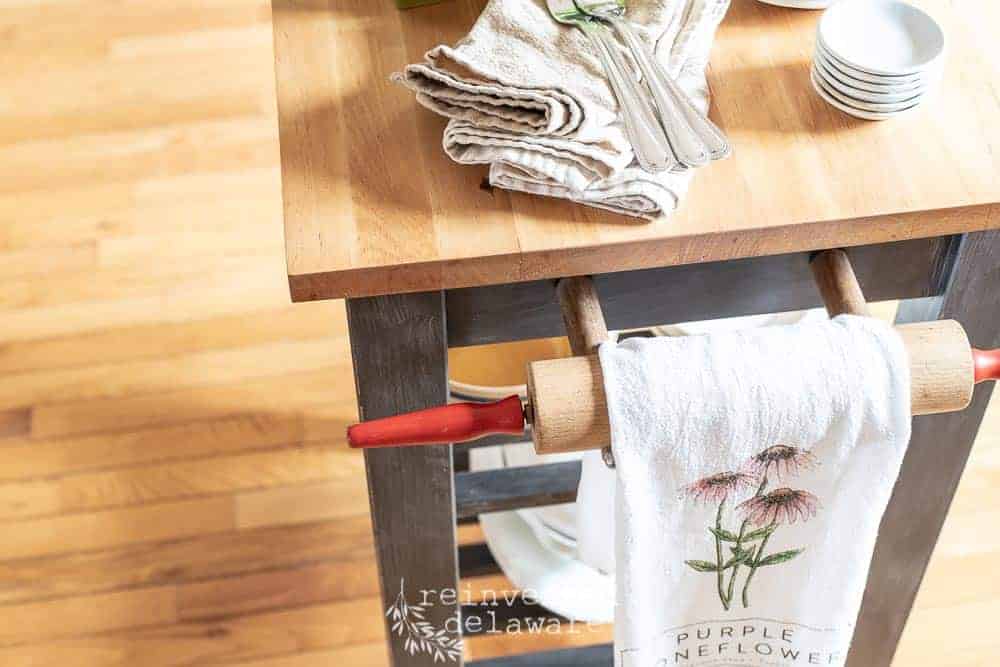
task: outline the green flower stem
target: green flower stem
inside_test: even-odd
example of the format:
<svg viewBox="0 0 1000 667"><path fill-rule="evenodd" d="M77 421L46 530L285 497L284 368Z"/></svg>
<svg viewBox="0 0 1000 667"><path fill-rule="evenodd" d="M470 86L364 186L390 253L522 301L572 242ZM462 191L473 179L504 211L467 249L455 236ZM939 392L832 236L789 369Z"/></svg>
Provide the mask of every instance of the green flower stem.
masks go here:
<svg viewBox="0 0 1000 667"><path fill-rule="evenodd" d="M736 579L742 563L736 563L733 568L727 590L726 598L727 602L731 604L732 599L734 592L734 588ZM749 523L749 520L744 520L741 525L737 539L735 549L739 552L742 548L742 541Z"/></svg>
<svg viewBox="0 0 1000 667"><path fill-rule="evenodd" d="M758 548L757 549L742 591L742 603L744 608L749 607L748 589L754 575L759 567L759 563L763 560L766 545L774 531L764 536ZM776 521L771 524L771 528L776 527Z"/></svg>
<svg viewBox="0 0 1000 667"><path fill-rule="evenodd" d="M727 601L731 604L734 592L736 579L742 564L738 563L734 565L727 591ZM742 549L742 541L749 523L749 519L744 519L740 528L735 548L738 551ZM762 495L768 482L766 473L762 478L760 483L754 495L755 498Z"/></svg>
<svg viewBox="0 0 1000 667"><path fill-rule="evenodd" d="M717 511L715 541L716 547L717 563L716 567L717 571L717 586L720 599L725 610L729 610L729 601L725 594L724 581L722 542L720 536L722 528L722 518L725 498L720 503Z"/></svg>

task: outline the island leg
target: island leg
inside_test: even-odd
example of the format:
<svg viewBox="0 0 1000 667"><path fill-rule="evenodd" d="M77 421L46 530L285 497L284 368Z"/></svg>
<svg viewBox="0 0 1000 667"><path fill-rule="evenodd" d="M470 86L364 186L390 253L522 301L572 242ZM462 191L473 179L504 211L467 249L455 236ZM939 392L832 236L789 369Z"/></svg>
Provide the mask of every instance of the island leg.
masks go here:
<svg viewBox="0 0 1000 667"><path fill-rule="evenodd" d="M364 451L371 511L391 666L395 667L428 667L435 664L462 666L460 638L452 446L383 448ZM346 301L360 418L364 420L378 418L447 402L447 338L443 291L353 299Z"/></svg>
<svg viewBox="0 0 1000 667"><path fill-rule="evenodd" d="M971 405L964 411L948 414L914 417L911 441L881 527L853 642L848 658L847 667L888 667L891 662L992 393L993 382L977 386ZM1000 230L967 234L956 240L955 259L942 296L902 303L896 320L900 323L950 318L960 321L965 327L974 346L984 348L1000 347Z"/></svg>

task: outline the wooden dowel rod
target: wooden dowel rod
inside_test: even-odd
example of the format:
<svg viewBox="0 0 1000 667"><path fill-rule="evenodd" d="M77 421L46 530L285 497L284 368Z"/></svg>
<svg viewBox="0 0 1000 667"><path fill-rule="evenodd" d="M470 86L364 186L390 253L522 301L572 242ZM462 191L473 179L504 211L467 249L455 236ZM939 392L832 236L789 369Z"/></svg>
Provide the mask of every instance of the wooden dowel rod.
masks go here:
<svg viewBox="0 0 1000 667"><path fill-rule="evenodd" d="M593 280L588 275L561 279L557 285L557 292L560 302L562 315L571 349L574 355L585 355L595 353L599 345L608 339L608 330Z"/></svg>
<svg viewBox="0 0 1000 667"><path fill-rule="evenodd" d="M818 288L827 310L831 318L841 314L869 316L870 312L847 253L841 249L820 251L812 259L810 263Z"/></svg>
<svg viewBox="0 0 1000 667"><path fill-rule="evenodd" d="M588 382L560 387L538 405L529 399L533 441L537 452L545 451L547 443L556 443L566 451L576 451L610 446L610 426L606 410L603 415L585 411L572 416L566 410L566 405L574 406L587 404L586 396L604 395L603 380L596 352L599 345L608 339L607 327L593 281L589 276L561 279L557 285L557 291L571 349L576 356L569 360L579 360L592 366L594 372L587 376ZM534 375L529 364L527 382L529 396L536 393L533 384ZM553 388L547 387L546 392Z"/></svg>

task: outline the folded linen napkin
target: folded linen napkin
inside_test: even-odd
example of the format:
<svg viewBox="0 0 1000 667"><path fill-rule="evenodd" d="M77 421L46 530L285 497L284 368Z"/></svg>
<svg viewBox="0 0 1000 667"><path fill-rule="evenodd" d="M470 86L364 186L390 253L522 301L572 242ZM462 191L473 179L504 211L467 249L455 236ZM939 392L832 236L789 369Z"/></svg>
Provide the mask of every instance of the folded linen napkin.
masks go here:
<svg viewBox="0 0 1000 667"><path fill-rule="evenodd" d="M673 210L690 183L691 172L652 175L638 168L618 117L618 107L599 60L586 36L579 30L553 21L543 0L491 0L467 36L454 47L440 45L427 52L424 62L411 64L393 78L415 91L420 104L451 119L444 134L444 149L450 157L461 164L489 164L491 184L503 188L568 199L648 219ZM703 111L708 108L708 90L704 72L715 31L728 7L730 0L631 0L628 14L661 62Z"/></svg>
<svg viewBox="0 0 1000 667"><path fill-rule="evenodd" d="M615 502L615 526L588 520L580 522L581 556L608 564L601 544L615 541L616 589L616 666L844 665L880 523L910 436L909 369L905 349L892 327L866 317L842 316L831 321L683 338L631 339L621 344L607 343L600 348L617 469L610 472L588 457L578 497L580 517L601 516L601 508ZM618 478L613 502L606 485L609 476Z"/></svg>

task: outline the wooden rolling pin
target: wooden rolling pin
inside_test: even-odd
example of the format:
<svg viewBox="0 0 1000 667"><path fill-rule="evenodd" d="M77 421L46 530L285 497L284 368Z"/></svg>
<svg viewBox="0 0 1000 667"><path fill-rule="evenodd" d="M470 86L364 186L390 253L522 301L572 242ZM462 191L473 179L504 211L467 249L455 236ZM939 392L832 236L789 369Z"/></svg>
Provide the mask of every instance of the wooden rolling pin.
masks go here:
<svg viewBox="0 0 1000 667"><path fill-rule="evenodd" d="M358 424L347 429L351 447L369 447L462 442L497 433L520 434L526 422L532 424L532 439L539 455L601 448L610 444L610 427L601 368L593 349L608 336L597 297L589 277L560 280L559 293L572 350L580 356L529 363L527 371L528 402L523 408L516 395L490 404L459 403ZM972 349L963 327L957 321L941 320L897 326L910 360L912 413L922 415L962 410L970 403L975 383L1000 379L1000 350L987 351ZM847 256L842 250L819 252L812 263L818 286L831 317L842 313L867 314L867 306Z"/></svg>
<svg viewBox="0 0 1000 667"><path fill-rule="evenodd" d="M610 442L610 427L600 363L596 355L535 362L528 366L528 399L531 406L534 445L538 453L545 454L600 448ZM951 319L897 326L910 359L912 412L914 416L962 410L970 403L975 382L997 378L997 366L1000 362L1000 351L987 352L973 351L962 326ZM981 370L977 379L977 366Z"/></svg>

